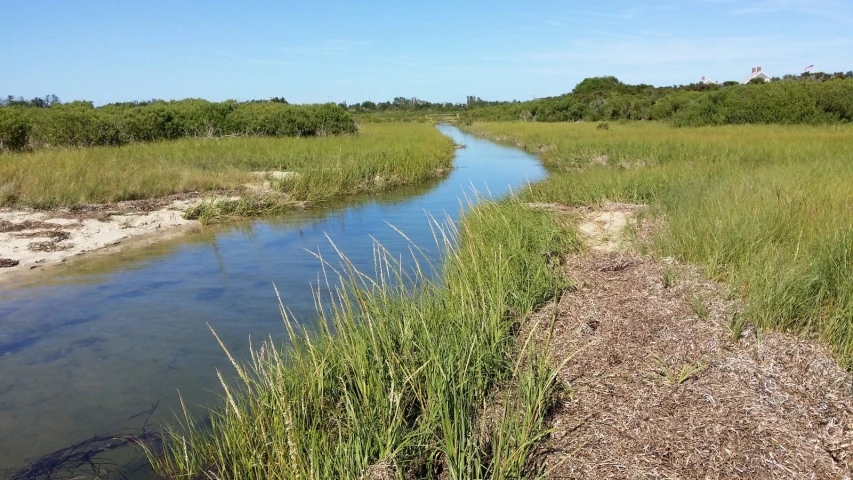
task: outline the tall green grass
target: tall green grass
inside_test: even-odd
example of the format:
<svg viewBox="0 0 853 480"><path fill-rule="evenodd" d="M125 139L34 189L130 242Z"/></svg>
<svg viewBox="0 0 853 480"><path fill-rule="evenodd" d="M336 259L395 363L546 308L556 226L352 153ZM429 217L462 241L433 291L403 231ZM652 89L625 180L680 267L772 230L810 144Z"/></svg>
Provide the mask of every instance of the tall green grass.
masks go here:
<svg viewBox="0 0 853 480"><path fill-rule="evenodd" d="M469 127L473 132L524 146L528 150L538 152L553 175L524 193L530 200L574 204L592 204L606 200L647 203L660 220L655 246L659 253L704 266L710 277L728 282L749 302L745 317L761 326L817 337L828 343L847 367L853 366L853 200L853 129L849 126L740 126L678 129L655 123L618 123L603 131L592 124L567 124L483 123Z"/></svg>
<svg viewBox="0 0 853 480"><path fill-rule="evenodd" d="M247 137L218 139L182 139L165 142L135 144L121 147L103 147L80 149L52 149L26 153L0 153L0 206L30 206L43 208L90 203L100 203L150 198L185 192L241 189L246 184L261 181L252 171L291 171L299 174L272 183L275 190L294 202L319 202L337 196L380 190L424 181L441 175L452 167L453 141L428 125L366 125L357 137L276 138L264 137Z"/></svg>
<svg viewBox="0 0 853 480"><path fill-rule="evenodd" d="M344 478L511 478L537 474L528 459L534 442L544 434L543 420L558 384L546 354L529 342L519 347L515 337L519 319L564 288L566 282L550 262L557 252L575 246L574 236L545 213L528 209L517 202L481 205L465 216L460 228L436 226L436 241L448 252L438 281L431 281L426 262L412 272L377 246L377 270L370 276L356 271L343 255L340 267L326 261L329 283L343 282L327 302L318 301L316 329L300 327L283 307L287 337L284 347L270 339L254 350L250 363L233 362L239 378L236 384L223 380L223 405L211 410L209 425L201 426L188 416L164 435L161 453L148 450L156 472L167 478L239 478L243 479ZM490 393L501 396L500 402L486 402ZM418 284L415 293L405 285Z"/></svg>

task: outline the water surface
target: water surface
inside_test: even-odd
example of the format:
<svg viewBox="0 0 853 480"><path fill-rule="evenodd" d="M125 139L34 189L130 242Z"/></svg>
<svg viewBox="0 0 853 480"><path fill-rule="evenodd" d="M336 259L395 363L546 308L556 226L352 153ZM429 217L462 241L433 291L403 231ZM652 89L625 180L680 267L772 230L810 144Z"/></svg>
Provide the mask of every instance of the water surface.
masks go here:
<svg viewBox="0 0 853 480"><path fill-rule="evenodd" d="M0 289L0 467L20 467L30 460L96 435L120 431L139 433L173 417L171 412L178 409L178 389L189 407L215 403L219 390L215 367L231 374L227 360L205 324L210 324L233 352L245 354L250 336L258 342L269 335L281 336L283 329L272 284L276 285L285 304L300 318L310 319L315 309L311 289L321 271L319 262L308 250L335 257L326 235L363 271L372 271L374 238L397 256L409 256L409 243L388 225L392 224L420 246L434 246L428 215L457 217L474 189L498 198L530 181L541 179L545 173L536 159L526 153L467 135L450 126L439 126L442 132L468 147L457 151L452 173L442 182L378 196L351 200L349 205L302 211L283 216L213 227L152 246L80 261L52 276L40 278L37 285L1 285ZM150 472L121 470L127 478L147 478ZM83 470L78 478L91 478L91 470ZM127 459L115 457L110 460L120 463ZM146 413L156 404L153 416ZM115 467L101 465L107 472Z"/></svg>

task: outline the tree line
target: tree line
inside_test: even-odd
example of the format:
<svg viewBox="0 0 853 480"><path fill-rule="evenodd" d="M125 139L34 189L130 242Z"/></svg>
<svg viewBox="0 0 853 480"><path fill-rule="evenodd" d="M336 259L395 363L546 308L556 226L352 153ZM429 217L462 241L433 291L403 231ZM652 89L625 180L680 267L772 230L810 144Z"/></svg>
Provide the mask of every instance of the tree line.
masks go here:
<svg viewBox="0 0 853 480"><path fill-rule="evenodd" d="M734 81L658 87L645 84L634 85L626 84L612 76L586 78L567 94L527 101L491 102L469 95L465 103L444 103L399 101L400 97L393 102L355 104L348 107L360 120L371 121L399 120L422 121L431 113L458 113L463 121L535 121L548 122L636 120L667 120L679 126L751 123L826 123L853 121L853 71L832 73L816 72L772 78L771 83L760 80L744 85Z"/></svg>
<svg viewBox="0 0 853 480"><path fill-rule="evenodd" d="M171 101L154 100L150 101L115 103L95 108L92 102L80 101L62 103L54 96L20 102L10 95L0 107L0 150L29 150L47 147L70 147L115 146L131 143L174 139L191 136L200 137L219 137L233 135L290 136L315 136L357 134L357 128L354 118L346 109L334 104L310 105L290 105L282 98L266 101L239 102L235 101L214 102L198 99Z"/></svg>
<svg viewBox="0 0 853 480"><path fill-rule="evenodd" d="M552 122L575 121L652 120L667 120L678 126L689 126L758 123L778 123L785 124L806 123L817 124L853 121L853 71L848 74L807 74L768 81L751 82L745 85L735 82L716 84L700 83L682 86L664 87L625 84L614 77L596 77L583 80L568 94L525 102L492 106L469 110L464 115L465 120L515 120Z"/></svg>

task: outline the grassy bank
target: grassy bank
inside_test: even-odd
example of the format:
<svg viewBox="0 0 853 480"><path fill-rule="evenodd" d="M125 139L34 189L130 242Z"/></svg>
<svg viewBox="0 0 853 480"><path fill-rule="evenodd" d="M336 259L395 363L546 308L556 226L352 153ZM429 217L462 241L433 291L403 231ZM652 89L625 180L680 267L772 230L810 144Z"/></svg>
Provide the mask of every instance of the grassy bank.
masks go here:
<svg viewBox="0 0 853 480"><path fill-rule="evenodd" d="M459 230L437 230L439 242L449 250L439 283L420 275L418 296L398 286L405 275L393 258L380 255L376 282L352 270L345 260L340 275L352 294L339 294L320 311L319 333L307 333L286 318L289 340L283 348L271 340L255 350L250 364L238 366L239 386L227 386L221 407L211 410L209 427L197 428L191 418L165 436L162 455L151 455L157 472L167 478L233 478L254 479L303 478L515 478L533 473L527 460L534 441L543 434L543 418L555 385L548 359L529 344L520 345L514 336L519 318L561 290L566 282L549 260L575 245L573 234L556 224L547 213L533 211L514 201L477 207L465 217ZM502 401L485 413L482 408L489 393L502 392Z"/></svg>
<svg viewBox="0 0 853 480"><path fill-rule="evenodd" d="M659 253L704 266L710 276L730 283L749 302L744 318L764 327L818 337L829 344L847 367L853 366L853 243L853 218L850 214L853 195L853 129L848 126L805 127L783 126L749 126L678 129L655 123L610 124L607 130L594 124L481 123L470 126L469 131L538 152L553 176L523 194L532 201L590 204L607 200L651 204L653 214L662 219L653 247Z"/></svg>
<svg viewBox="0 0 853 480"><path fill-rule="evenodd" d="M452 141L430 125L366 125L357 137L289 138L254 137L225 138L219 140L187 139L113 147L50 149L27 153L0 153L0 206L30 206L39 208L151 198L182 192L241 189L246 184L261 181L252 171L285 171L297 173L286 178L271 181L272 191L286 195L290 202L318 202L332 197L385 189L420 182L441 175L450 169L454 152Z"/></svg>

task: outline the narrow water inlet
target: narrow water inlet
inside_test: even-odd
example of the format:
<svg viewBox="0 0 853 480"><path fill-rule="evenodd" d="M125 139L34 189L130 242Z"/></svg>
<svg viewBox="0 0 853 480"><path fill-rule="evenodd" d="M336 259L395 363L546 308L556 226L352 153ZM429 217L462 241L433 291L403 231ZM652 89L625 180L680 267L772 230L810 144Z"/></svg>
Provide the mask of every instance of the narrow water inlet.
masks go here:
<svg viewBox="0 0 853 480"><path fill-rule="evenodd" d="M498 198L546 174L534 156L462 133L452 126L439 126L442 132L468 148L457 150L453 173L439 183L359 200L347 206L318 209L216 227L140 250L131 250L83 262L35 285L4 285L0 295L0 469L24 466L30 460L96 435L121 431L137 433L173 419L173 411L179 410L178 389L189 408L196 411L218 401L216 367L230 376L229 363L205 325L210 324L233 353L246 353L250 336L257 343L268 335L278 336L284 332L272 284L276 285L285 304L300 318L312 318L314 311L311 283L317 284L321 264L309 251L335 256L326 234L360 270L372 271L374 238L397 257L409 257L409 244L389 223L423 248L435 245L427 216L456 218L475 189ZM112 463L123 463L127 458L111 458ZM128 479L135 475L123 470Z"/></svg>

